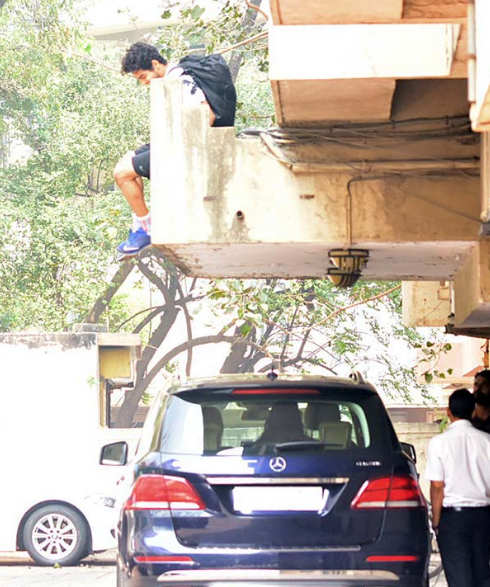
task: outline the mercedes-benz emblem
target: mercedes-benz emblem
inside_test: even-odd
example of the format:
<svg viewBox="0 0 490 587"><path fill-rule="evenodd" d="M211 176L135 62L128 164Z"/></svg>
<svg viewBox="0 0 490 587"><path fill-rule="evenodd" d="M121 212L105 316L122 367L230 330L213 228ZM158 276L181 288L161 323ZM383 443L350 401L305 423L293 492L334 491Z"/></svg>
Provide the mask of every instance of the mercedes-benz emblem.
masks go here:
<svg viewBox="0 0 490 587"><path fill-rule="evenodd" d="M274 457L269 461L269 465L271 469L275 472L281 472L285 470L287 465L286 461L284 458L280 457Z"/></svg>

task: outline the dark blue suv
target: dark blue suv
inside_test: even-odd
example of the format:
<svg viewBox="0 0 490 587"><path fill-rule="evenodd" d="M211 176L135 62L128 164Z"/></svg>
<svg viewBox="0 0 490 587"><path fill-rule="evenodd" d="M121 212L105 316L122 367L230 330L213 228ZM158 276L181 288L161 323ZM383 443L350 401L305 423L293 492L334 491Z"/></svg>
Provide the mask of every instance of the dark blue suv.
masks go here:
<svg viewBox="0 0 490 587"><path fill-rule="evenodd" d="M119 551L117 569L119 587L154 587L164 585L254 584L258 585L313 584L328 586L375 586L422 587L428 585L429 532L426 504L420 490L414 463L402 449L384 407L374 388L358 376L351 379L294 377L280 376L276 379L263 376L227 377L178 385L159 394L149 412L135 460L131 488L123 504L118 529Z"/></svg>

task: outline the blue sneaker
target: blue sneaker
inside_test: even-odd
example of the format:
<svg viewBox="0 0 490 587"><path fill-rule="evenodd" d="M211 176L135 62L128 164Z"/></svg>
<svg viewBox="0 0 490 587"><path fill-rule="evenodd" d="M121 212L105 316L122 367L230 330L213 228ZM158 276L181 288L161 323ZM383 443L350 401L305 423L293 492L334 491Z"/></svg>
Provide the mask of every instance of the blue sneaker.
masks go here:
<svg viewBox="0 0 490 587"><path fill-rule="evenodd" d="M134 256L151 246L151 237L144 229L140 228L135 231L130 230L128 239L119 244L116 248L117 252L125 256Z"/></svg>

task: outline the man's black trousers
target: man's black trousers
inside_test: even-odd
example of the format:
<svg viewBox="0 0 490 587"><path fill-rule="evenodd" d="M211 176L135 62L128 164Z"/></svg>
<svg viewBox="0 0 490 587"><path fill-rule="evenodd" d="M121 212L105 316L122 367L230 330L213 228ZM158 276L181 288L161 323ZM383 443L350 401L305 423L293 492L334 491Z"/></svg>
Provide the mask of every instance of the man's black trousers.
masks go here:
<svg viewBox="0 0 490 587"><path fill-rule="evenodd" d="M444 570L449 587L490 587L490 507L466 508L443 508L441 515L438 534L437 538Z"/></svg>

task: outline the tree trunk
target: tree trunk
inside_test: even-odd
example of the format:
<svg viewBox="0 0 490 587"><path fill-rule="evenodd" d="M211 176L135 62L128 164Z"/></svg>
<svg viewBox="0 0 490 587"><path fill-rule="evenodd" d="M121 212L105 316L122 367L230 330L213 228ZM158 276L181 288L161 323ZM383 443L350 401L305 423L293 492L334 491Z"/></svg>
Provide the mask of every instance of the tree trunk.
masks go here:
<svg viewBox="0 0 490 587"><path fill-rule="evenodd" d="M113 297L132 271L134 264L128 260L123 262L112 279L104 294L98 298L84 319L84 323L97 324L101 315L108 306Z"/></svg>
<svg viewBox="0 0 490 587"><path fill-rule="evenodd" d="M230 353L226 358L220 370L222 374L236 373L240 372L240 368L243 363L248 347L249 346L246 341L242 340L231 345ZM236 325L233 337L241 338L241 334L240 327Z"/></svg>
<svg viewBox="0 0 490 587"><path fill-rule="evenodd" d="M141 358L137 365L136 372L136 380L135 387L127 393L124 399L115 423L115 427L130 427L132 423L140 400L149 383L146 373L150 362L154 356L156 351L165 339L173 325L179 313L179 308L174 307L166 308L159 325L144 350Z"/></svg>
<svg viewBox="0 0 490 587"><path fill-rule="evenodd" d="M240 25L243 29L245 36L253 27L257 18L258 13L255 9L248 8L243 17ZM229 64L232 78L234 83L236 83L243 56L241 51L233 51ZM250 0L250 4L260 7L262 0Z"/></svg>
<svg viewBox="0 0 490 587"><path fill-rule="evenodd" d="M222 342L234 343L234 337L228 336L221 334L199 337L181 344L174 348L161 358L131 392L127 394L122 406L116 422L116 427L129 427L133 421L133 417L142 396L151 382L160 370L168 363L181 353L185 352L194 347L206 344L214 344Z"/></svg>

